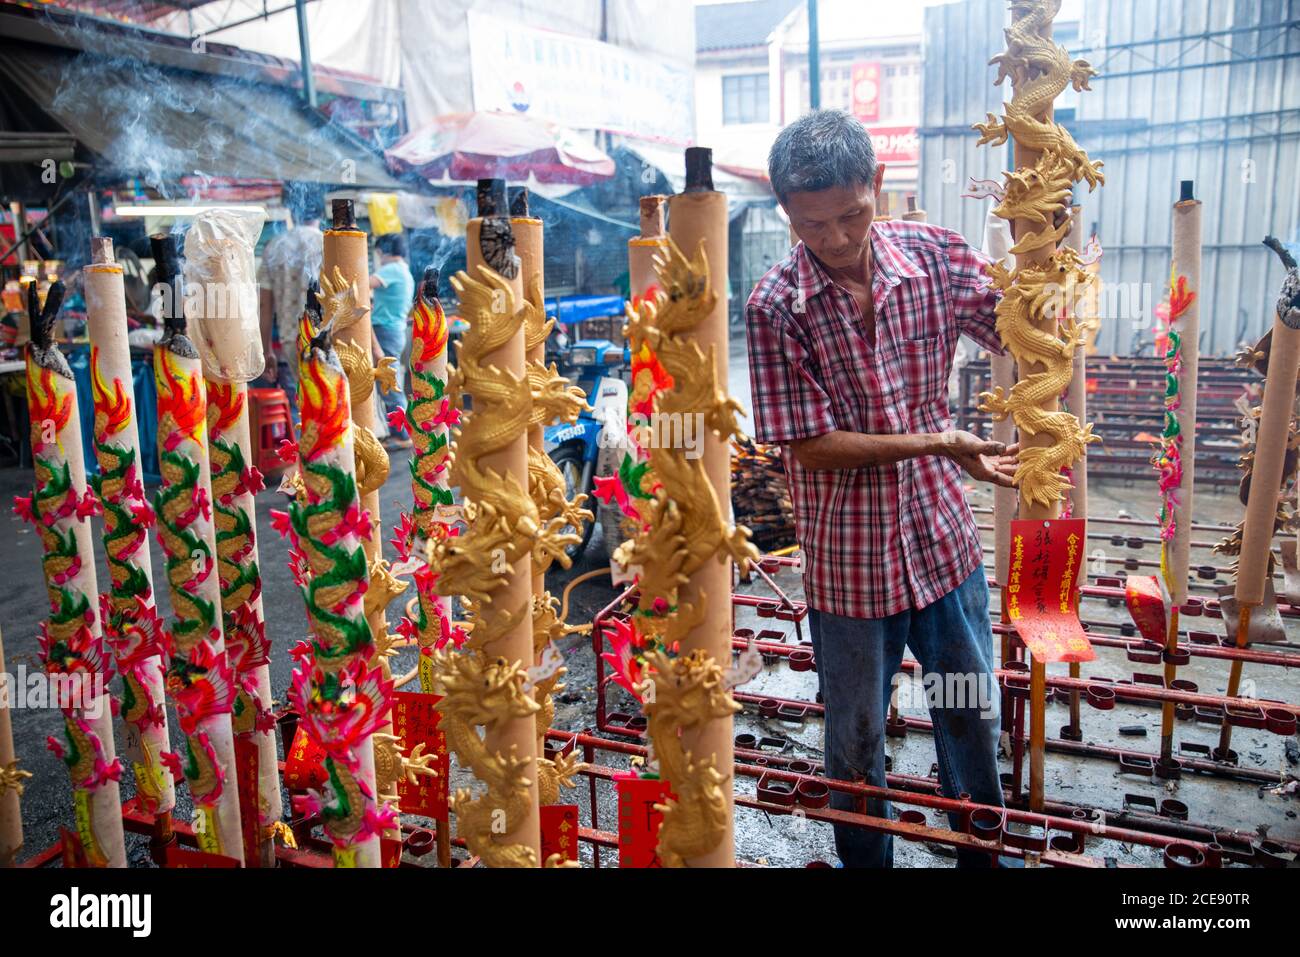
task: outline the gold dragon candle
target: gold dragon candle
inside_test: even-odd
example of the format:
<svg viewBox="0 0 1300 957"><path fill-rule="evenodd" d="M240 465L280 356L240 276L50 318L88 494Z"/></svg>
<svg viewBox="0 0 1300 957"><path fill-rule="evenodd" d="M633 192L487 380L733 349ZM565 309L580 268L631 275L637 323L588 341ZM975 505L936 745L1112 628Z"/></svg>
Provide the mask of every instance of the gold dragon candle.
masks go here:
<svg viewBox="0 0 1300 957"><path fill-rule="evenodd" d="M100 604L105 638L123 681L122 713L126 757L133 769L137 800L142 810L155 816L169 815L175 804L174 781L162 763L162 754L171 750L165 699L165 654L162 624L156 609L149 537L155 518L146 500L135 406L122 266L115 262L111 238L92 238L92 261L83 271L88 333L91 343L91 380L95 411L93 445L100 472L93 483L103 509L102 538L112 587ZM164 820L163 833L171 828Z"/></svg>
<svg viewBox="0 0 1300 957"><path fill-rule="evenodd" d="M164 336L154 348L154 370L158 396L158 447L162 483L153 501L173 612L168 688L175 700L184 738L182 751L169 753L166 760L176 776L185 776L195 807L194 832L201 851L244 861L232 714L238 687L226 652L206 429L207 403L200 357L186 334L182 275L174 237L161 235L151 238L162 293Z"/></svg>
<svg viewBox="0 0 1300 957"><path fill-rule="evenodd" d="M65 291L61 281L50 286L42 309L34 283L28 290L31 337L26 349L26 381L35 481L34 496L15 502L20 516L34 524L41 539L50 615L40 626L40 655L53 690L50 701L62 711L63 736L48 738L49 749L66 764L72 783L75 829L80 849L73 855L89 866L126 867L119 784L122 763L115 755L111 701L106 689L112 666L102 635L90 517L100 510L95 496L87 489L75 380L66 360L53 341L53 326Z"/></svg>
<svg viewBox="0 0 1300 957"><path fill-rule="evenodd" d="M582 541L577 531L593 514L581 508L587 495L580 493L571 501L567 496L564 476L545 450L544 427L556 422L573 423L587 406L582 392L545 362L545 344L556 321L546 319L545 308L543 222L530 214L527 188L520 188L512 201L510 226L520 264L521 279L528 308L525 323L525 357L533 403L529 421L528 442L529 489L550 546L533 550L532 573L533 656L527 689L540 707L535 717L539 804L558 804L561 788L574 788L580 764L573 754L545 759L545 738L555 714L553 695L565 689L560 681L566 672L556 641L566 633L565 624L558 618L558 600L546 590L545 575L555 559L566 569L573 563L564 548ZM566 533L561 530L566 526L576 530Z"/></svg>
<svg viewBox="0 0 1300 957"><path fill-rule="evenodd" d="M1016 361L1019 378L1009 392L997 389L982 396L982 409L998 418L1012 416L1022 438L1016 480L1020 493L1020 519L1055 519L1069 484L1063 473L1085 454L1092 430L1083 428L1078 418L1059 409L1059 400L1073 377L1072 351L1084 345L1079 328L1063 309L1088 281L1076 250L1058 247L1070 229L1073 184L1086 180L1091 190L1104 181L1099 168L1053 118L1053 102L1069 85L1082 92L1095 72L1084 60L1072 60L1066 50L1052 41L1052 24L1061 0L1011 0L1012 22L1006 33L1007 49L992 60L999 66L998 85L1010 77L1013 93L1001 119L994 115L974 127L981 133L979 144L999 145L1013 139L1016 171L1006 174L1005 192L994 213L1013 225L1015 271L995 263L988 272L1004 295L998 307L998 327L1004 343ZM1037 811L1042 809L1045 742L1045 662L1031 661L1030 804Z"/></svg>
<svg viewBox="0 0 1300 957"><path fill-rule="evenodd" d="M730 664L732 561L746 563L758 557L745 529L730 524L730 441L739 434L736 416L740 406L726 394L727 318L727 198L712 187L710 150L692 147L686 151L686 191L669 199L670 237L666 254L658 263L658 291L629 311L628 333L634 354L649 348L673 382L658 396L652 413L649 467L658 484L647 510L647 524L619 549L619 563L637 569L640 594L636 626L648 639L645 659L650 673L638 686L660 772L673 793L663 804L657 854L666 866L734 867L732 717L739 708L723 678ZM679 443L663 441L662 423L678 423L682 437L690 428L698 455Z"/></svg>
<svg viewBox="0 0 1300 957"><path fill-rule="evenodd" d="M523 295L520 264L516 255L502 180L484 180L479 183L478 215L467 226L467 270L452 279L460 300L460 316L469 326L460 343L451 389L458 403L471 396L473 410L464 415L457 433L451 481L459 487L466 504L467 530L435 548L439 593L464 596L472 630L462 652L445 649L434 654L435 686L444 730L461 766L470 770L487 789L477 794L458 789L453 799L458 831L472 852L490 866L534 867L541 862L537 773L536 703L524 688L533 656L532 561L534 547L547 547L538 510L529 492L527 433L534 403L525 360L525 326L530 305Z"/></svg>

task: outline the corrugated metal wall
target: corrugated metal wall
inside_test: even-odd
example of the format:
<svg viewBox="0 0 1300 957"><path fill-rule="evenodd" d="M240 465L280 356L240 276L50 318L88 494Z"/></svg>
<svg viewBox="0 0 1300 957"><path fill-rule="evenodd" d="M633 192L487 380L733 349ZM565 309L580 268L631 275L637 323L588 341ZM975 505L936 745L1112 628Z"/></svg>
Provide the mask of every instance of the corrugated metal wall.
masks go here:
<svg viewBox="0 0 1300 957"><path fill-rule="evenodd" d="M1205 206L1201 351L1226 356L1270 327L1282 272L1279 262L1259 243L1270 232L1291 244L1300 243L1300 0L1092 0L1084 5L1077 41L1067 40L1072 50L1102 71L1091 92L1077 96L1077 116L1066 120L1082 146L1105 163L1107 184L1092 195L1081 194L1086 225L1096 223L1105 252L1101 276L1117 302L1130 301L1128 313L1104 321L1097 345L1105 352L1150 354L1152 316L1139 313L1135 304L1153 305L1160 300L1169 272L1170 212L1181 179L1192 179ZM971 163L958 128L988 111L994 69L982 66L1002 46L1000 32L1007 5L999 0L966 0L927 11L921 175L931 220L959 228L974 241L980 241L982 203L950 199L963 188L967 175L987 176L989 157L977 156L956 184L944 182L943 158ZM982 75L982 87L969 75L973 63Z"/></svg>
<svg viewBox="0 0 1300 957"><path fill-rule="evenodd" d="M976 147L978 138L970 124L984 119L987 112L1001 112L1003 89L992 86L995 71L986 64L1000 47L1006 7L1004 0L967 0L949 5L932 7L925 11L923 49L921 153L919 179L919 201L926 208L928 221L959 230L978 247L981 243L987 203L961 198L970 177L999 180L1010 153L1004 148Z"/></svg>

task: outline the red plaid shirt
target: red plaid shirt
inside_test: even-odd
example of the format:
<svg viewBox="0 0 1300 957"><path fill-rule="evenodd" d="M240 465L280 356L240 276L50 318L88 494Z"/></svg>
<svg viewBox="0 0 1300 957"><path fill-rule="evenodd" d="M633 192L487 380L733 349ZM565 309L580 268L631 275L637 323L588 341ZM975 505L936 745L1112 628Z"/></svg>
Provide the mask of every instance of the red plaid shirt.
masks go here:
<svg viewBox="0 0 1300 957"><path fill-rule="evenodd" d="M848 292L834 283L801 242L758 283L747 303L747 332L756 436L762 442L785 444L839 430L870 434L910 434L951 429L947 385L958 337L966 333L981 346L1000 354L1003 348L993 326L997 294L984 274L985 260L954 231L919 223L891 221L873 224L871 236L876 349L868 345L859 308ZM873 619L927 606L959 586L983 562L979 534L963 491L963 472L947 457L927 456L886 465L843 470L807 470L787 452L784 457L804 564L805 595L812 608L843 616Z"/></svg>

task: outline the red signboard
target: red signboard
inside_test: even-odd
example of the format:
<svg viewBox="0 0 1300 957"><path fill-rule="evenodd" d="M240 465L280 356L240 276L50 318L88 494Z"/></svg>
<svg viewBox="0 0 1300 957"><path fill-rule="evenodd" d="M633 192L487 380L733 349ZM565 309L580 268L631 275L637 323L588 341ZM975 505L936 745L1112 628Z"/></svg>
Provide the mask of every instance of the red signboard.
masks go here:
<svg viewBox="0 0 1300 957"><path fill-rule="evenodd" d="M1126 583L1126 601L1130 614L1142 637L1150 642L1165 643L1167 636L1166 598L1167 594L1156 576L1128 576Z"/></svg>
<svg viewBox="0 0 1300 957"><path fill-rule="evenodd" d="M863 122L877 122L880 118L881 63L876 62L858 62L852 66L851 84L852 114Z"/></svg>
<svg viewBox="0 0 1300 957"><path fill-rule="evenodd" d="M286 755L284 775L284 785L291 790L319 789L327 779L323 764L325 754L322 748L309 738L304 727L300 725Z"/></svg>
<svg viewBox="0 0 1300 957"><path fill-rule="evenodd" d="M902 164L919 162L920 150L916 126L868 126L877 160L882 163Z"/></svg>
<svg viewBox="0 0 1300 957"><path fill-rule="evenodd" d="M393 696L392 722L394 734L399 737L402 749L407 755L420 743L424 744L423 754L435 756L428 766L436 770L437 777L417 776L415 785L403 779L397 783L399 804L403 813L421 815L444 821L448 816L450 770L448 751L445 734L439 730L440 715L435 706L442 699L438 696L420 692L396 692Z"/></svg>
<svg viewBox="0 0 1300 957"><path fill-rule="evenodd" d="M1017 520L1011 522L1011 549L1009 578L1006 589L1007 613L1018 634L1035 659L1042 663L1092 661L1096 656L1078 618L1076 595L1076 584L1086 537L1086 521L1082 519L1062 520Z"/></svg>
<svg viewBox="0 0 1300 957"><path fill-rule="evenodd" d="M656 868L662 866L656 852L662 815L653 805L662 803L670 795L668 782L657 778L641 778L632 773L614 777L618 794L619 838L619 868Z"/></svg>
<svg viewBox="0 0 1300 957"><path fill-rule="evenodd" d="M539 808L540 818L542 861L547 861L553 854L560 854L562 860L578 861L578 853L579 809L577 805L546 805Z"/></svg>

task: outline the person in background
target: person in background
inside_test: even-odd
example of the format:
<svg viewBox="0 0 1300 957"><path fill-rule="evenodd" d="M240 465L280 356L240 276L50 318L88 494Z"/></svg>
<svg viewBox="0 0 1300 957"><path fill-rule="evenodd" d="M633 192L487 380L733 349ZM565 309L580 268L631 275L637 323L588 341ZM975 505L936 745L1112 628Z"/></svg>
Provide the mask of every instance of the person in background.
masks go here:
<svg viewBox="0 0 1300 957"><path fill-rule="evenodd" d="M395 357L396 389L382 395L387 412L405 409L404 381L405 375L404 352L407 342L410 307L414 298L415 284L407 259L407 244L403 234L381 234L376 241L381 266L370 276L372 310L371 317L375 343L375 362L383 356ZM389 445L401 448L410 447L410 441L395 433Z"/></svg>
<svg viewBox="0 0 1300 957"><path fill-rule="evenodd" d="M286 183L283 195L284 204L297 224L270 240L264 247L258 269L262 339L266 365L261 382L283 388L296 415L298 358L295 354L299 323L305 307L307 290L312 283L318 281L323 259L323 235L320 224L324 198L318 191L293 183ZM278 359L272 348L272 327L278 336L280 352Z"/></svg>

